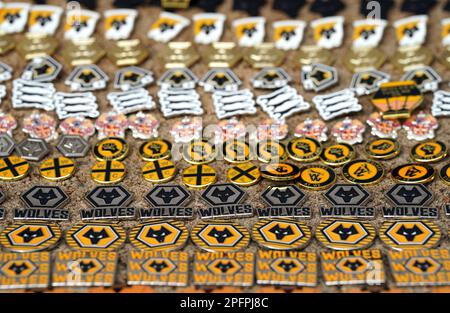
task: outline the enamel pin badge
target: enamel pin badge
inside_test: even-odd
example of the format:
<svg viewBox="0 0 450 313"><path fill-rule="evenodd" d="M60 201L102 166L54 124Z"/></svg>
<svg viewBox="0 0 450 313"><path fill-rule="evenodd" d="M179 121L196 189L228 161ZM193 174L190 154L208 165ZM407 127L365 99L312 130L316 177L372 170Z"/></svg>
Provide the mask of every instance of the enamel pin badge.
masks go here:
<svg viewBox="0 0 450 313"><path fill-rule="evenodd" d="M69 40L82 39L86 39L91 37L95 30L100 14L94 11L87 10L81 9L74 9L72 10L66 11L66 19L64 29L65 29L64 38Z"/></svg>
<svg viewBox="0 0 450 313"><path fill-rule="evenodd" d="M149 38L159 42L167 43L173 39L186 27L190 24L190 20L180 15L168 12L161 12L157 20L152 24L150 29L147 34Z"/></svg>
<svg viewBox="0 0 450 313"><path fill-rule="evenodd" d="M104 20L105 38L111 40L119 40L128 39L133 31L136 18L138 14L137 10L131 9L114 9L112 10L108 10L104 12Z"/></svg>
<svg viewBox="0 0 450 313"><path fill-rule="evenodd" d="M272 23L273 31L273 40L275 43L276 48L284 50L296 50L300 45L302 41L306 24L304 21L290 20L284 20Z"/></svg>
<svg viewBox="0 0 450 313"><path fill-rule="evenodd" d="M248 18L235 19L232 23L239 46L248 47L254 46L263 42L265 34L265 23L266 21L264 17L246 17Z"/></svg>
<svg viewBox="0 0 450 313"><path fill-rule="evenodd" d="M313 34L314 40L317 46L326 49L330 49L339 47L342 43L344 34L344 28L343 30L344 22L344 17L340 16L332 16L328 17L322 18L311 21L310 25L313 30Z"/></svg>
<svg viewBox="0 0 450 313"><path fill-rule="evenodd" d="M224 24L226 17L224 14L214 13L199 13L192 16L194 27L194 42L201 44L210 44L214 42L218 42L223 34Z"/></svg>
<svg viewBox="0 0 450 313"><path fill-rule="evenodd" d="M393 25L395 29L396 36L399 46L412 46L421 45L425 42L427 30L428 15L417 15L416 16L412 16L395 21Z"/></svg>
<svg viewBox="0 0 450 313"><path fill-rule="evenodd" d="M61 16L63 11L61 7L57 6L49 5L33 5L30 10L28 20L28 32L33 33L45 34L50 35L54 35L59 25Z"/></svg>

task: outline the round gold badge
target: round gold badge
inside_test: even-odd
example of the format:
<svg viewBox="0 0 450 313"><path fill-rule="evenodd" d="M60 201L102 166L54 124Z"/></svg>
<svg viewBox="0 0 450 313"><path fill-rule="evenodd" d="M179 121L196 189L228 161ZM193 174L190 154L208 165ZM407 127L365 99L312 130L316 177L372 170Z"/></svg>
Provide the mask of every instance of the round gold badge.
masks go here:
<svg viewBox="0 0 450 313"><path fill-rule="evenodd" d="M288 181L296 179L300 175L300 171L299 167L293 164L289 163L271 163L269 164L262 164L260 168L261 176L264 178L275 181Z"/></svg>
<svg viewBox="0 0 450 313"><path fill-rule="evenodd" d="M71 248L78 249L101 250L115 250L121 246L122 246L125 241L126 235L125 231L121 226L113 224L92 222L88 223L80 222L67 231L65 238L67 243Z"/></svg>
<svg viewBox="0 0 450 313"><path fill-rule="evenodd" d="M110 184L117 183L123 180L125 176L126 172L124 164L118 161L112 160L102 161L98 162L92 166L91 171L91 178L96 182L102 184Z"/></svg>
<svg viewBox="0 0 450 313"><path fill-rule="evenodd" d="M251 151L249 143L238 139L233 139L235 140L230 140L223 143L223 156L225 160L231 163L244 163L249 161L251 157Z"/></svg>
<svg viewBox="0 0 450 313"><path fill-rule="evenodd" d="M294 160L301 162L313 162L319 158L322 151L322 147L319 141L315 139L307 137L302 137L300 138L295 138L291 139L287 145L287 152L289 157Z"/></svg>
<svg viewBox="0 0 450 313"><path fill-rule="evenodd" d="M440 178L445 184L450 185L450 163L441 168L440 173L439 171L439 176Z"/></svg>
<svg viewBox="0 0 450 313"><path fill-rule="evenodd" d="M434 168L426 164L414 163L405 164L395 167L391 172L392 177L397 181L403 183L427 183L432 181L435 177L435 172Z"/></svg>
<svg viewBox="0 0 450 313"><path fill-rule="evenodd" d="M157 160L149 162L144 165L142 169L142 174L145 180L156 183L157 182L166 182L171 180L175 177L176 173L176 168L173 162L165 159L160 159L162 160Z"/></svg>
<svg viewBox="0 0 450 313"><path fill-rule="evenodd" d="M189 143L184 145L183 150L183 157L186 162L193 164L206 164L214 161L216 157L215 145L209 143L207 139L200 140L194 140Z"/></svg>
<svg viewBox="0 0 450 313"><path fill-rule="evenodd" d="M303 222L298 222L294 220L284 219L262 219L254 224L252 231L252 238L261 246L269 249L282 250L293 250L302 248L307 245L311 238L311 232L308 226Z"/></svg>
<svg viewBox="0 0 450 313"><path fill-rule="evenodd" d="M51 158L43 161L40 166L39 170L42 177L49 180L54 181L59 181L67 179L73 176L75 169L75 164L73 160L65 157L58 157L56 158Z"/></svg>
<svg viewBox="0 0 450 313"><path fill-rule="evenodd" d="M138 151L141 158L146 161L153 161L162 159L166 159L170 158L171 154L172 144L168 141L164 139L158 138L148 140L141 145Z"/></svg>
<svg viewBox="0 0 450 313"><path fill-rule="evenodd" d="M216 182L217 178L216 172L214 168L208 165L200 164L196 165L193 165L185 169L182 174L182 179L183 183L189 187L194 188L203 188Z"/></svg>
<svg viewBox="0 0 450 313"><path fill-rule="evenodd" d="M0 242L7 250L17 252L28 252L39 251L51 248L58 242L61 236L60 229L57 224L40 222L28 222L26 223L15 223L5 228L0 234Z"/></svg>
<svg viewBox="0 0 450 313"><path fill-rule="evenodd" d="M441 232L438 226L434 223L428 221L408 220L403 221L390 221L384 222L379 230L379 237L386 245L394 249L402 250L403 249L426 249L431 248L437 245L441 237Z"/></svg>
<svg viewBox="0 0 450 313"><path fill-rule="evenodd" d="M258 142L256 147L257 153L258 158L261 162L268 163L272 161L276 162L284 160L286 157L286 149L283 143L270 140L265 140L261 142Z"/></svg>
<svg viewBox="0 0 450 313"><path fill-rule="evenodd" d="M354 159L356 154L355 149L350 145L346 143L338 143L334 144L324 147L320 157L322 162L330 166L340 166L345 164Z"/></svg>
<svg viewBox="0 0 450 313"><path fill-rule="evenodd" d="M118 137L109 137L101 140L96 143L93 149L93 153L96 159L100 161L113 160L119 161L124 159L127 156L129 149L127 142L123 139Z"/></svg>
<svg viewBox="0 0 450 313"><path fill-rule="evenodd" d="M315 190L319 190L326 189L330 186L335 183L336 179L336 175L333 169L327 166L323 165L308 165L300 168L300 175L296 181L299 186L305 188Z"/></svg>
<svg viewBox="0 0 450 313"><path fill-rule="evenodd" d="M28 172L29 174L30 167L29 163L24 159L20 157L16 156L10 156L8 157L0 158L0 181L14 181L19 180L27 176Z"/></svg>
<svg viewBox="0 0 450 313"><path fill-rule="evenodd" d="M241 250L247 247L250 241L250 236L246 228L236 223L228 221L212 221L210 222L200 222L192 229L191 238L196 246L203 250L211 252L229 252Z"/></svg>
<svg viewBox="0 0 450 313"><path fill-rule="evenodd" d="M441 160L447 156L448 150L445 144L441 141L433 140L423 142L419 143L413 146L411 150L411 157L414 161L419 162L436 162Z"/></svg>
<svg viewBox="0 0 450 313"><path fill-rule="evenodd" d="M360 159L351 161L344 165L342 169L343 178L350 182L363 185L369 185L378 183L382 179L384 175L384 170L382 166L378 163L374 161L368 160L362 160Z"/></svg>
<svg viewBox="0 0 450 313"><path fill-rule="evenodd" d="M229 181L237 185L244 186L250 186L255 184L259 181L261 177L261 173L259 167L253 164L248 162L249 163L244 163L233 166L228 170L227 177Z"/></svg>
<svg viewBox="0 0 450 313"><path fill-rule="evenodd" d="M182 222L173 220L163 220L157 219L150 222L141 224L133 227L129 235L129 238L132 245L138 249L156 251L168 251L180 249L186 244L189 234L187 227Z"/></svg>
<svg viewBox="0 0 450 313"><path fill-rule="evenodd" d="M369 222L361 222L353 220L339 219L335 220L327 220L320 223L316 229L316 237L325 247L337 250L352 250L365 248L372 244L375 238L376 234L375 228Z"/></svg>
<svg viewBox="0 0 450 313"><path fill-rule="evenodd" d="M378 138L368 142L365 146L365 151L368 156L375 159L391 159L397 156L400 152L400 146L397 140L392 139L388 138L384 138L378 139Z"/></svg>

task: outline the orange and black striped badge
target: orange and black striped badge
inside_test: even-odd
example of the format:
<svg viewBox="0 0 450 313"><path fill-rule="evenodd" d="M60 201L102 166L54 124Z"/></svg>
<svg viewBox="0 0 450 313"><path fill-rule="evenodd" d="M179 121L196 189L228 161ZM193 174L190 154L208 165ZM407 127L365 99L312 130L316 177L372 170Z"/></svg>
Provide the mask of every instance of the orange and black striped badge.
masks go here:
<svg viewBox="0 0 450 313"><path fill-rule="evenodd" d="M95 182L103 184L107 184L116 183L122 181L125 176L126 172L124 164L118 161L112 160L102 161L96 163L91 169L91 177Z"/></svg>
<svg viewBox="0 0 450 313"><path fill-rule="evenodd" d="M185 169L182 174L182 179L183 183L189 187L194 188L203 188L214 183L217 179L217 175L215 170L212 166L201 164L193 165Z"/></svg>
<svg viewBox="0 0 450 313"><path fill-rule="evenodd" d="M248 163L237 164L229 169L227 175L228 180L233 183L237 185L244 186L250 186L255 184L259 181L261 177L261 173L259 167L253 164L248 162Z"/></svg>
<svg viewBox="0 0 450 313"><path fill-rule="evenodd" d="M152 182L165 182L169 181L175 177L176 173L176 168L173 162L165 159L160 159L162 160L157 160L146 163L142 169L142 174L145 180Z"/></svg>
<svg viewBox="0 0 450 313"><path fill-rule="evenodd" d="M435 172L434 168L427 164L413 163L406 164L400 165L394 168L391 172L392 177L397 181L403 183L427 183L433 181L435 177Z"/></svg>
<svg viewBox="0 0 450 313"><path fill-rule="evenodd" d="M20 157L16 156L10 156L8 157L0 158L0 180L5 181L12 181L19 180L25 177L28 173L30 169L29 163L24 159Z"/></svg>
<svg viewBox="0 0 450 313"><path fill-rule="evenodd" d="M338 250L352 250L364 248L372 244L375 238L376 234L375 228L369 222L360 222L355 220L339 219L334 220L325 220L318 225L315 232L316 238L327 248Z"/></svg>
<svg viewBox="0 0 450 313"><path fill-rule="evenodd" d="M58 225L52 223L32 222L26 223L14 223L3 230L0 234L0 242L7 250L18 252L28 252L45 250L55 245L59 240L61 236L61 231Z"/></svg>
<svg viewBox="0 0 450 313"><path fill-rule="evenodd" d="M49 180L54 181L59 181L67 179L73 176L75 169L75 165L74 161L68 158L64 157L59 157L55 158L51 158L43 161L40 166L39 170L42 177Z"/></svg>
<svg viewBox="0 0 450 313"><path fill-rule="evenodd" d="M139 154L143 160L149 161L153 161L162 159L166 159L170 158L171 154L172 144L168 141L164 139L158 138L154 138L156 139L151 139L145 142L140 146L139 150Z"/></svg>
<svg viewBox="0 0 450 313"><path fill-rule="evenodd" d="M446 145L442 141L434 140L430 140L423 142L419 143L412 147L411 152L411 157L414 161L419 162L436 162L441 160L447 156L448 150Z"/></svg>
<svg viewBox="0 0 450 313"><path fill-rule="evenodd" d="M378 138L368 142L365 146L365 151L368 156L374 159L392 159L400 153L400 145L397 140L388 138Z"/></svg>
<svg viewBox="0 0 450 313"><path fill-rule="evenodd" d="M399 221L388 221L384 222L379 230L379 236L383 243L392 248L401 250L402 249L428 249L437 245L441 237L441 231L437 224L429 221L409 220L402 221L398 220Z"/></svg>
<svg viewBox="0 0 450 313"><path fill-rule="evenodd" d="M321 161L327 165L337 167L345 164L349 162L355 158L356 153L354 147L346 143L338 143L334 144L328 146L324 148L321 154Z"/></svg>
<svg viewBox="0 0 450 313"><path fill-rule="evenodd" d="M124 159L128 154L129 148L128 144L124 139L117 137L108 137L101 140L96 143L93 149L93 153L96 159L100 161L107 160L114 160L119 161Z"/></svg>
<svg viewBox="0 0 450 313"><path fill-rule="evenodd" d="M78 249L101 250L114 250L123 245L126 238L126 234L124 229L118 225L106 223L84 223L82 222L75 225L67 231L65 238L67 243L71 248Z"/></svg>

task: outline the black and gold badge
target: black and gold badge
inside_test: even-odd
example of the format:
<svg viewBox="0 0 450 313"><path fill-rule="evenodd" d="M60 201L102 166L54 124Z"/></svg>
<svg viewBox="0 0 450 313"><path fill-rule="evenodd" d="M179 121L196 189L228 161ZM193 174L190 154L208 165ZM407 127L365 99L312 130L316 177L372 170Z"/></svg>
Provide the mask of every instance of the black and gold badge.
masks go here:
<svg viewBox="0 0 450 313"><path fill-rule="evenodd" d="M101 161L94 164L91 169L91 178L96 182L102 184L112 184L117 183L123 180L126 174L125 165L121 162L113 160L106 161Z"/></svg>
<svg viewBox="0 0 450 313"><path fill-rule="evenodd" d="M254 224L252 231L252 236L253 240L263 247L270 249L281 250L294 250L302 248L307 245L311 237L311 232L309 228L305 223L287 219L263 219Z"/></svg>
<svg viewBox="0 0 450 313"><path fill-rule="evenodd" d="M118 225L103 223L79 223L66 232L66 241L69 246L75 249L107 250L114 250L121 246L125 241L126 235L124 229Z"/></svg>
<svg viewBox="0 0 450 313"><path fill-rule="evenodd" d="M446 145L442 141L434 140L424 141L413 146L411 150L411 157L414 161L419 162L436 162L441 160L447 156L448 150Z"/></svg>
<svg viewBox="0 0 450 313"><path fill-rule="evenodd" d="M336 143L323 148L323 150L320 157L322 162L330 166L340 166L345 164L349 162L355 158L356 154L355 150L352 145L345 143Z"/></svg>
<svg viewBox="0 0 450 313"><path fill-rule="evenodd" d="M336 175L333 169L327 166L323 165L308 165L300 168L300 174L296 181L299 186L307 189L318 190L326 189L336 182Z"/></svg>
<svg viewBox="0 0 450 313"><path fill-rule="evenodd" d="M228 170L227 175L228 181L229 181L237 185L244 186L250 186L255 184L259 181L261 177L261 173L259 167L252 163L248 162L246 163L238 164L233 166Z"/></svg>
<svg viewBox="0 0 450 313"><path fill-rule="evenodd" d="M114 160L119 161L124 159L128 154L129 149L128 144L124 139L117 137L109 137L101 140L96 143L93 149L93 153L96 159L100 161L110 160Z"/></svg>
<svg viewBox="0 0 450 313"><path fill-rule="evenodd" d="M151 139L145 142L140 146L139 150L139 154L142 159L146 161L154 161L162 159L166 159L170 158L171 154L172 144L168 141L164 139L158 138L154 138L156 139Z"/></svg>
<svg viewBox="0 0 450 313"><path fill-rule="evenodd" d="M63 157L57 157L55 158L51 158L43 161L40 166L39 170L42 177L48 180L55 181L61 181L72 177L75 171L75 164L73 160L69 158Z"/></svg>
<svg viewBox="0 0 450 313"><path fill-rule="evenodd" d="M450 163L440 169L439 173L439 177L445 184L450 185Z"/></svg>
<svg viewBox="0 0 450 313"><path fill-rule="evenodd" d="M242 140L237 139L233 139L223 143L223 156L225 160L231 163L244 163L250 161L251 157L251 149L249 143Z"/></svg>
<svg viewBox="0 0 450 313"><path fill-rule="evenodd" d="M153 220L153 221L133 227L129 236L132 245L142 250L161 251L167 251L180 249L185 245L188 238L188 230L185 225L181 222L173 220Z"/></svg>
<svg viewBox="0 0 450 313"><path fill-rule="evenodd" d="M394 180L403 183L427 183L433 181L435 177L435 172L434 168L426 164L412 163L408 163L396 167L390 172Z"/></svg>
<svg viewBox="0 0 450 313"><path fill-rule="evenodd" d="M331 220L323 221L316 229L316 237L325 247L337 250L347 250L362 249L370 245L374 240L376 235L375 228L370 223L351 220L339 219L337 220Z"/></svg>
<svg viewBox="0 0 450 313"><path fill-rule="evenodd" d="M378 163L374 161L368 160L359 159L348 162L342 169L342 173L345 179L351 183L354 183L364 185L369 185L376 184L383 178L384 174L384 170L382 166Z"/></svg>
<svg viewBox="0 0 450 313"><path fill-rule="evenodd" d="M24 159L20 157L16 156L10 156L8 157L0 158L0 181L14 181L19 180L27 176L30 170L30 166L28 162Z"/></svg>
<svg viewBox="0 0 450 313"><path fill-rule="evenodd" d="M271 163L269 164L262 164L260 168L261 176L264 178L274 181L288 181L293 180L299 177L300 173L300 169L297 165L290 163Z"/></svg>
<svg viewBox="0 0 450 313"><path fill-rule="evenodd" d="M216 152L214 144L209 143L207 139L203 139L199 140L193 140L188 144L184 145L182 154L185 161L192 164L206 164L214 161L216 157Z"/></svg>
<svg viewBox="0 0 450 313"><path fill-rule="evenodd" d="M61 232L59 228L56 224L32 222L34 223L16 223L9 226L0 233L0 242L6 250L17 252L26 252L39 251L51 248L58 242L61 236Z"/></svg>
<svg viewBox="0 0 450 313"><path fill-rule="evenodd" d="M286 157L286 149L284 144L282 143L270 140L266 140L262 142L258 142L256 147L257 153L258 158L261 162L268 163L272 161L276 161L275 162L284 160Z"/></svg>
<svg viewBox="0 0 450 313"><path fill-rule="evenodd" d="M394 249L422 249L431 248L437 245L441 236L441 232L438 226L434 223L427 221L409 220L407 221L390 221L384 222L379 230L379 237L386 245Z"/></svg>
<svg viewBox="0 0 450 313"><path fill-rule="evenodd" d="M159 183L166 182L172 180L175 176L177 171L175 166L173 162L165 159L160 159L162 160L157 160L149 162L144 165L142 169L142 174L145 180L155 183L157 182Z"/></svg>
<svg viewBox="0 0 450 313"><path fill-rule="evenodd" d="M322 151L322 147L319 141L315 139L307 137L300 138L295 138L291 139L287 145L287 152L289 157L294 160L301 162L312 162L316 160L320 157Z"/></svg>
<svg viewBox="0 0 450 313"><path fill-rule="evenodd" d="M212 184L217 181L217 176L216 172L214 168L208 165L202 164L197 165L193 165L185 169L182 174L182 180L185 185L192 188L204 188Z"/></svg>
<svg viewBox="0 0 450 313"><path fill-rule="evenodd" d="M378 138L368 142L365 146L365 151L368 156L375 159L381 159L385 160L395 158L400 152L400 145L397 140L388 138Z"/></svg>
<svg viewBox="0 0 450 313"><path fill-rule="evenodd" d="M225 221L216 221L212 222L200 222L192 229L191 238L195 245L203 250L212 252L227 251L237 251L246 248L248 245L250 240L250 236L246 228L236 223Z"/></svg>

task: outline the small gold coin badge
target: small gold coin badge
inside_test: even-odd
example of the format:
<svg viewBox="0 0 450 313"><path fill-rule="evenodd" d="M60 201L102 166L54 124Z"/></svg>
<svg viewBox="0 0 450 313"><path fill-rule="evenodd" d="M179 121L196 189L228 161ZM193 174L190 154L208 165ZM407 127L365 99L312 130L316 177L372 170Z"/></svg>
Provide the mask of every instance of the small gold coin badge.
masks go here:
<svg viewBox="0 0 450 313"><path fill-rule="evenodd" d="M204 164L209 163L214 161L216 157L216 152L214 144L209 143L207 139L203 139L201 140L193 140L188 144L184 145L182 154L186 162L193 164Z"/></svg>
<svg viewBox="0 0 450 313"><path fill-rule="evenodd" d="M320 143L316 140L312 138L304 137L299 138L295 138L291 139L287 145L287 151L290 158L297 161L302 162L312 162L318 159L322 151L322 147Z"/></svg>
<svg viewBox="0 0 450 313"><path fill-rule="evenodd" d="M166 182L171 180L175 177L176 173L176 168L173 162L169 160L161 159L163 160L157 160L146 163L142 169L142 173L145 180L152 182Z"/></svg>
<svg viewBox="0 0 450 313"><path fill-rule="evenodd" d="M439 171L439 176L440 178L445 184L450 185L450 163L441 168L440 173Z"/></svg>
<svg viewBox="0 0 450 313"><path fill-rule="evenodd" d="M368 160L360 160L351 161L344 165L342 169L342 173L345 179L349 182L364 185L370 185L378 183L382 179L384 175L384 170L382 166L378 163L374 161Z"/></svg>
<svg viewBox="0 0 450 313"><path fill-rule="evenodd" d="M400 146L397 140L388 138L384 138L378 139L378 138L368 142L365 147L365 151L368 156L375 159L392 159L400 153Z"/></svg>
<svg viewBox="0 0 450 313"><path fill-rule="evenodd" d="M91 177L95 182L103 184L108 184L117 183L123 180L126 174L125 165L121 162L113 160L106 161L100 161L92 166L91 171Z"/></svg>
<svg viewBox="0 0 450 313"><path fill-rule="evenodd" d="M287 181L296 179L300 174L300 168L294 164L288 163L272 163L266 164L261 165L260 171L262 177L275 181Z"/></svg>
<svg viewBox="0 0 450 313"><path fill-rule="evenodd" d="M320 190L325 189L335 183L336 179L336 174L333 169L327 166L323 165L308 165L300 168L300 175L297 179L297 184L301 187L308 189L316 190Z"/></svg>
<svg viewBox="0 0 450 313"><path fill-rule="evenodd" d="M30 170L30 166L28 162L24 159L20 157L16 156L10 156L8 157L0 158L0 181L14 181L19 180L27 176Z"/></svg>
<svg viewBox="0 0 450 313"><path fill-rule="evenodd" d="M59 181L67 179L73 176L75 169L75 164L73 160L69 158L63 157L59 157L55 158L51 158L43 161L40 166L39 170L42 177L49 180L55 181Z"/></svg>
<svg viewBox="0 0 450 313"><path fill-rule="evenodd" d="M235 139L224 142L223 147L223 155L225 160L231 163L244 163L249 161L251 157L251 149L249 143L239 139Z"/></svg>
<svg viewBox="0 0 450 313"><path fill-rule="evenodd" d="M103 139L96 143L93 149L93 153L96 159L101 161L102 160L114 160L119 161L124 159L127 155L129 150L127 142L123 139L118 137L109 137Z"/></svg>
<svg viewBox="0 0 450 313"><path fill-rule="evenodd" d="M158 138L154 138L156 139L151 139L145 142L140 146L139 150L139 154L143 160L149 161L153 161L162 159L166 159L170 158L171 154L172 144L168 141L164 139Z"/></svg>
<svg viewBox="0 0 450 313"><path fill-rule="evenodd" d="M182 174L182 179L183 183L189 187L194 188L203 188L214 183L217 179L217 175L215 170L212 166L201 164L193 165L185 169Z"/></svg>
<svg viewBox="0 0 450 313"><path fill-rule="evenodd" d="M272 161L281 161L285 159L286 157L286 149L284 144L282 143L270 140L267 140L262 142L258 142L256 147L257 151L257 154L258 158L261 162L268 163Z"/></svg>
<svg viewBox="0 0 450 313"><path fill-rule="evenodd" d="M419 162L436 162L441 160L447 156L448 150L446 146L442 141L434 140L424 141L413 146L411 150L411 157L414 161Z"/></svg>
<svg viewBox="0 0 450 313"><path fill-rule="evenodd" d="M427 183L432 181L435 177L435 172L434 168L426 164L414 163L409 163L398 166L391 171L392 176L396 181L404 183Z"/></svg>
<svg viewBox="0 0 450 313"><path fill-rule="evenodd" d="M355 158L356 154L355 149L350 145L346 143L339 143L333 144L328 146L324 148L321 154L321 161L327 165L334 166L340 166L345 164L349 162Z"/></svg>
<svg viewBox="0 0 450 313"><path fill-rule="evenodd" d="M244 163L233 166L228 170L227 177L229 181L237 185L244 186L250 186L255 184L261 179L261 174L260 170L258 166L248 162L249 163Z"/></svg>

